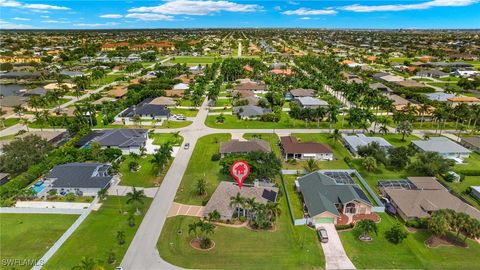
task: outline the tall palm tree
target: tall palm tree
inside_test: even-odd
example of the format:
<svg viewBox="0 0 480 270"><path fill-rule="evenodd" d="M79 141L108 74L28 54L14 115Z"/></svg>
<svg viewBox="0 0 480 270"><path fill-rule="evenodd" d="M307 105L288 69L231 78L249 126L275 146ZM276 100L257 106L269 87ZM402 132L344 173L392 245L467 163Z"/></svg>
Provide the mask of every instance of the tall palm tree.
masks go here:
<svg viewBox="0 0 480 270"><path fill-rule="evenodd" d="M146 197L143 190L137 190L134 186L132 191L127 193L126 195L127 199L126 203L128 204L132 204L135 209L136 214L137 213L140 213L140 208L144 203L144 201Z"/></svg>
<svg viewBox="0 0 480 270"><path fill-rule="evenodd" d="M341 133L338 129L334 129L333 133L329 135L329 139L331 139L334 143L335 144L339 141L340 141L342 137Z"/></svg>
<svg viewBox="0 0 480 270"><path fill-rule="evenodd" d="M125 244L125 232L123 231L117 231L117 235L116 238L119 245L121 245Z"/></svg>
<svg viewBox="0 0 480 270"><path fill-rule="evenodd" d="M272 223L273 222L277 219L276 218L281 214L281 208L279 203L277 202L272 202L268 201L266 205L266 210L269 215L270 215Z"/></svg>
<svg viewBox="0 0 480 270"><path fill-rule="evenodd" d="M318 170L319 168L317 161L314 159L311 158L307 160L307 162L304 167L305 171L307 171L309 173Z"/></svg>
<svg viewBox="0 0 480 270"><path fill-rule="evenodd" d="M236 196L231 197L230 200L230 207L234 207L237 212L237 217L239 220L240 216L240 213L239 208L244 205L244 199L238 191L236 195Z"/></svg>

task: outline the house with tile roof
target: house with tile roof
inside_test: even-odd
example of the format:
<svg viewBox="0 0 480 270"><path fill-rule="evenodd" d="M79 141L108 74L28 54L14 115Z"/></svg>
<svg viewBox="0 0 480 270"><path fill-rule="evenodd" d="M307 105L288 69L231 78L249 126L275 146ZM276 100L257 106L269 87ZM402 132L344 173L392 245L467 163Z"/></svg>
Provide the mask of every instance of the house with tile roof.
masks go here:
<svg viewBox="0 0 480 270"><path fill-rule="evenodd" d="M246 141L235 140L231 140L227 142L223 142L220 146L220 153L222 157L223 157L229 154L240 154L258 151L266 153L271 152L271 149L269 144L267 141L259 139L254 139Z"/></svg>
<svg viewBox="0 0 480 270"><path fill-rule="evenodd" d="M285 160L294 159L300 159L329 160L333 160L333 152L327 144L323 144L315 142L299 142L295 137L291 136L280 137L280 144L281 150Z"/></svg>

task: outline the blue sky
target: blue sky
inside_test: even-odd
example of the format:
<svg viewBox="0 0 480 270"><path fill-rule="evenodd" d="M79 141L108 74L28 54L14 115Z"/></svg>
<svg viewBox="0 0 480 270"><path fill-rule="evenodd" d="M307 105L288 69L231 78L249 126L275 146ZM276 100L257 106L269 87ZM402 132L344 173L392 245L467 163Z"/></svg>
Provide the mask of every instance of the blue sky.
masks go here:
<svg viewBox="0 0 480 270"><path fill-rule="evenodd" d="M150 28L241 27L288 27L325 28L480 28L480 0L418 0L396 1L373 0L307 1L259 1L237 0L202 0L130 1L70 0L58 1L0 0L0 29L107 29L130 28Z"/></svg>

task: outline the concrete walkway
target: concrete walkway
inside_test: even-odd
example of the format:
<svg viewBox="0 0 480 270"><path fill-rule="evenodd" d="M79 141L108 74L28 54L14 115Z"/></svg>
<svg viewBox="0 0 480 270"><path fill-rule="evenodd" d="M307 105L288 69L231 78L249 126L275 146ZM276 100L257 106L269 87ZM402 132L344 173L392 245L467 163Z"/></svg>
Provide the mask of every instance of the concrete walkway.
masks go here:
<svg viewBox="0 0 480 270"><path fill-rule="evenodd" d="M201 217L203 216L204 208L203 206L193 205L187 205L174 202L173 203L168 213L167 217L180 216L184 216Z"/></svg>
<svg viewBox="0 0 480 270"><path fill-rule="evenodd" d="M0 214L75 214L79 215L83 214L89 210L87 209L73 209L51 208L32 208L24 207L20 208L14 207L4 207L0 208Z"/></svg>
<svg viewBox="0 0 480 270"><path fill-rule="evenodd" d="M126 196L126 194L133 191L133 187L129 186L112 186L107 190L108 195L117 196ZM157 187L149 188L136 187L136 190L143 190L146 196L147 197L151 198L155 197L156 192L157 194L158 189Z"/></svg>
<svg viewBox="0 0 480 270"><path fill-rule="evenodd" d="M68 229L50 248L42 257L32 269L33 270L40 270L48 261L58 250L65 242L75 231L80 225L88 216L91 212L98 201L98 197L96 197L91 204L89 208L84 211L80 216Z"/></svg>
<svg viewBox="0 0 480 270"><path fill-rule="evenodd" d="M340 269L344 270L351 269L356 269L355 267L346 254L341 241L337 232L334 224L321 224L326 229L328 237L329 238L327 243L321 243L322 247L325 257L326 262L325 269L329 270L330 269Z"/></svg>

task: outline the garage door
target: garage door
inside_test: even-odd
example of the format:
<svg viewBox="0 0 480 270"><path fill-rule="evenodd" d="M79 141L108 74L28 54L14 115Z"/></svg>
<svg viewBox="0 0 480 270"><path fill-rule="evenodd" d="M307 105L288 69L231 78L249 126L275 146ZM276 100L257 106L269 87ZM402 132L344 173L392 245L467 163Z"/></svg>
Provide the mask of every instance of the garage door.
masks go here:
<svg viewBox="0 0 480 270"><path fill-rule="evenodd" d="M314 221L315 224L330 223L334 224L334 220L333 218L323 217L317 217L319 218L315 218Z"/></svg>

